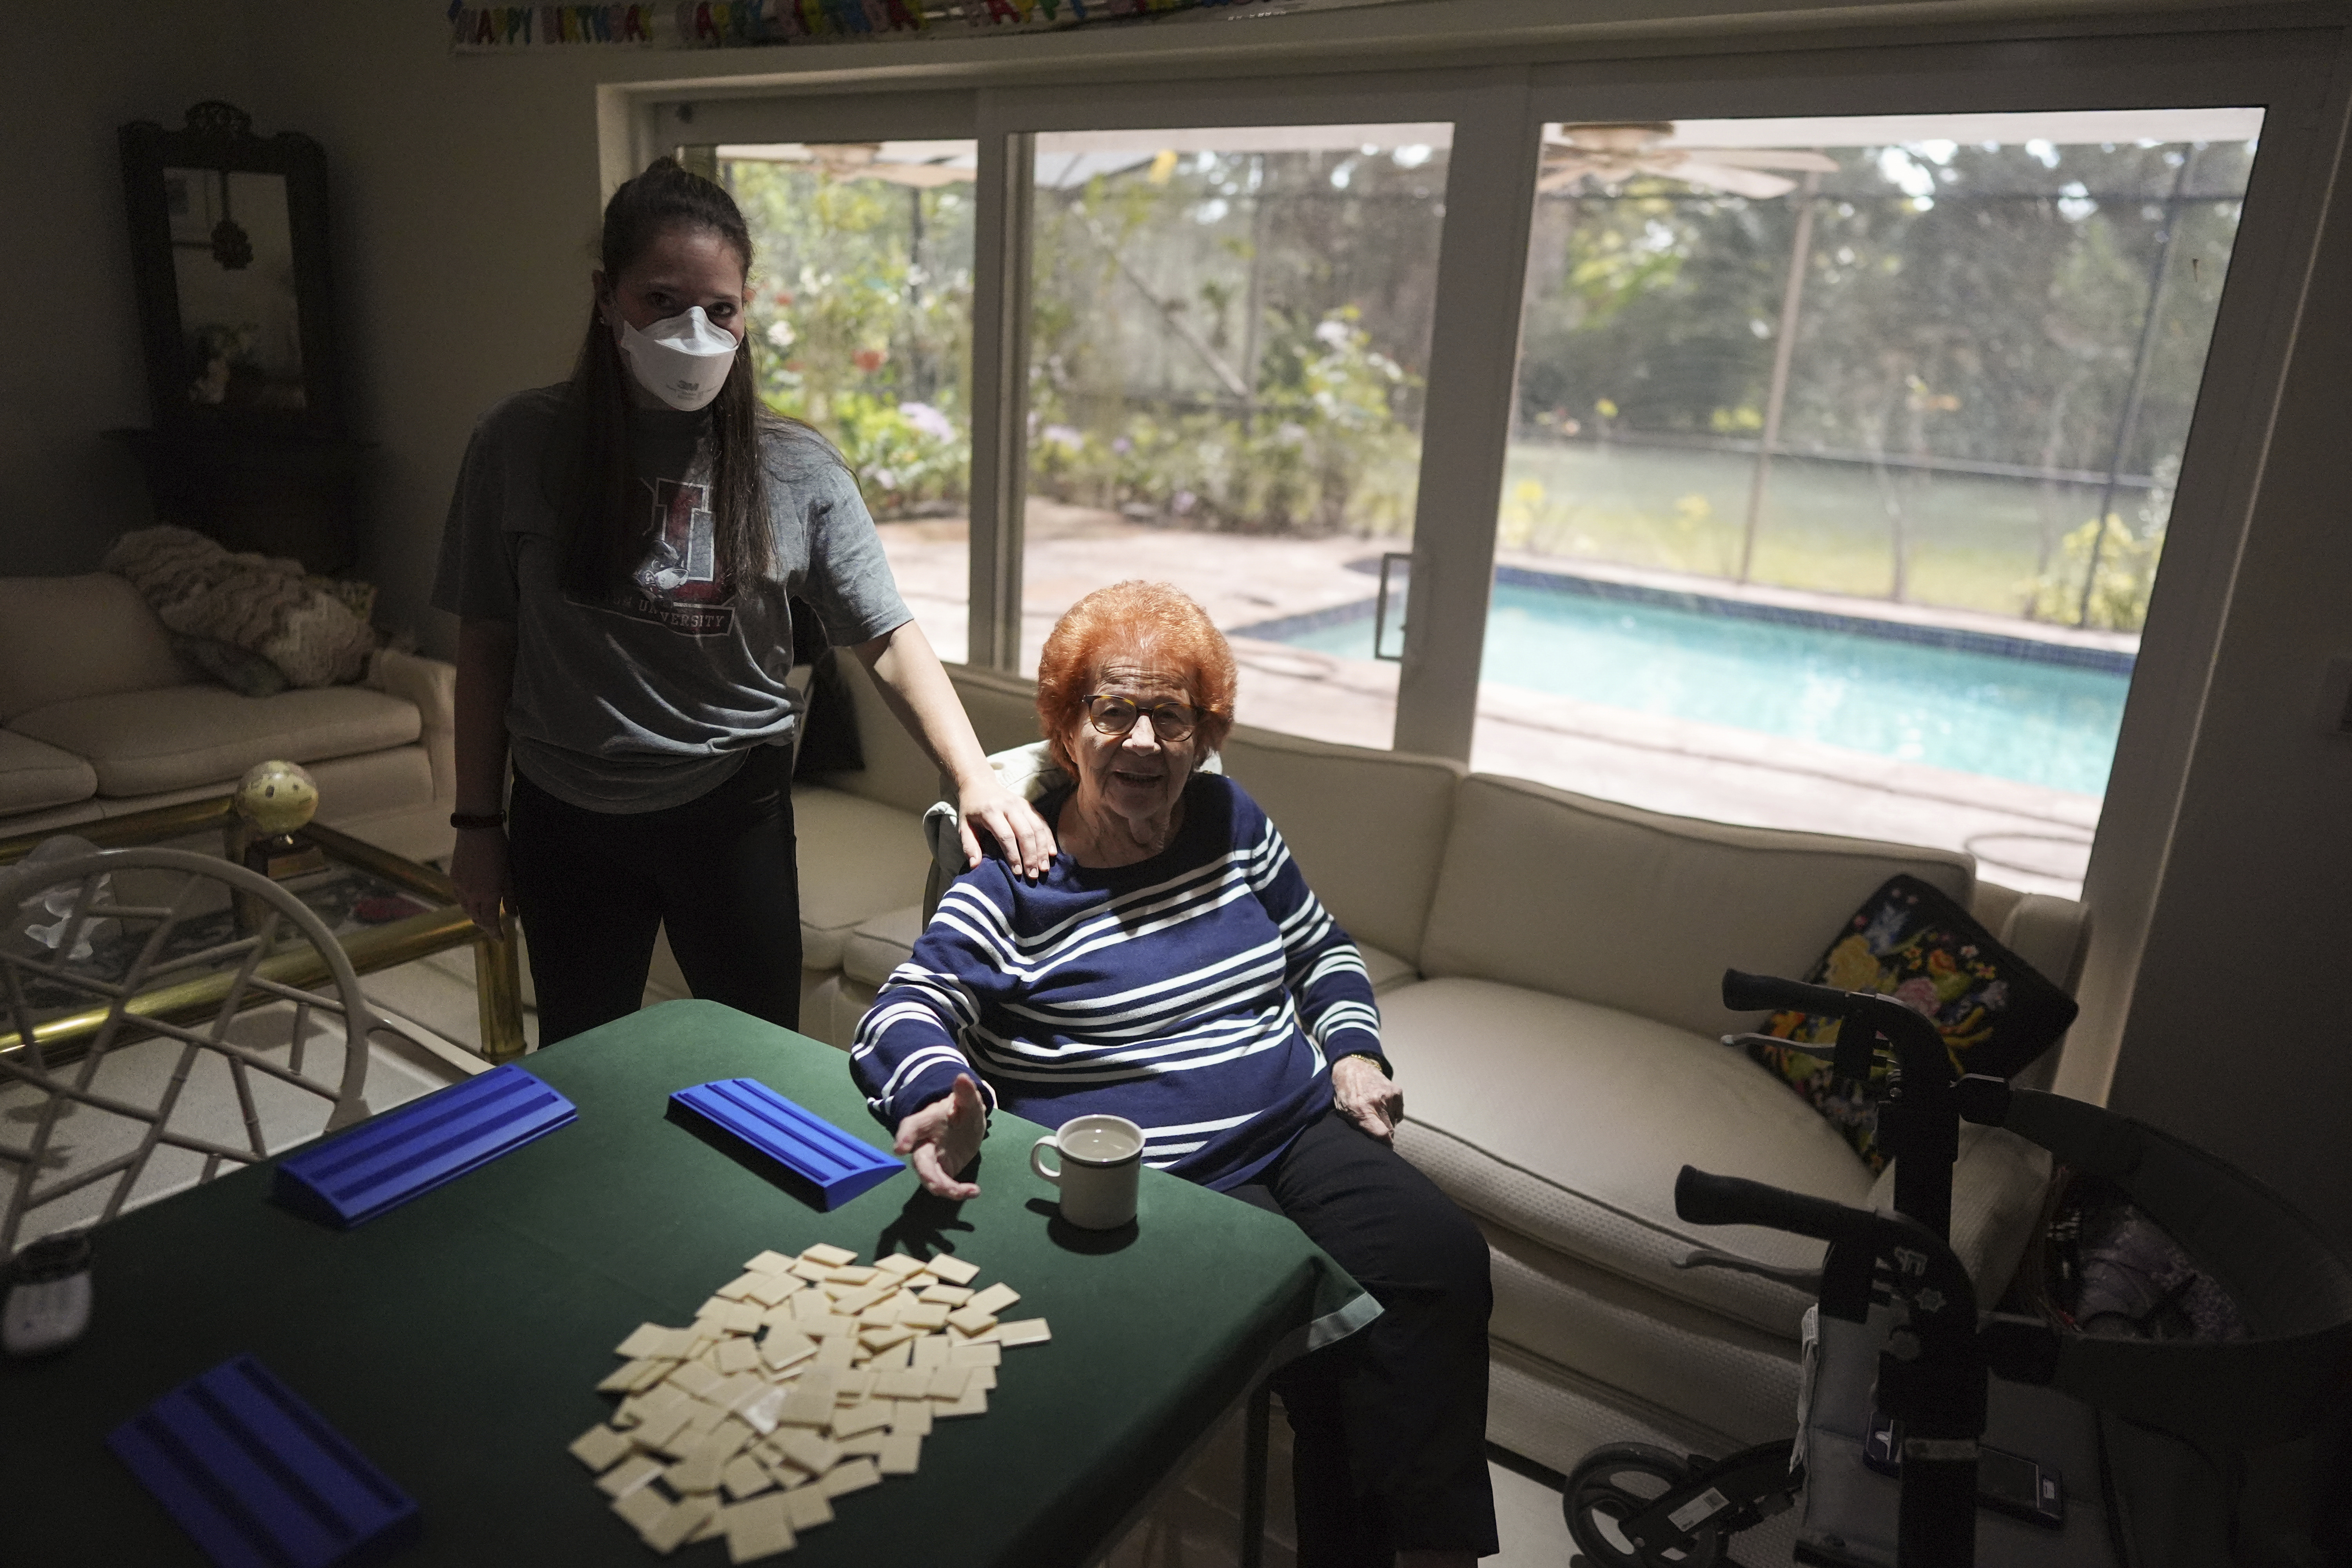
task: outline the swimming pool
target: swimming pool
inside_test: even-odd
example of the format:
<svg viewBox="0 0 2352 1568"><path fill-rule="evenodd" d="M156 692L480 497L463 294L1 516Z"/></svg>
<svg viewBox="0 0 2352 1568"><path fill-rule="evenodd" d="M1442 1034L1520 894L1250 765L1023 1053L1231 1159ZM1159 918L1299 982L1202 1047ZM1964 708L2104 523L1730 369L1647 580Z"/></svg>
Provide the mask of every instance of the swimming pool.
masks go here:
<svg viewBox="0 0 2352 1568"><path fill-rule="evenodd" d="M1601 596L1580 579L1577 591L1506 580L1496 586L1485 640L1485 679L1627 710L1725 725L2085 795L2104 794L2129 679L2127 660L2109 657L2106 668L2048 661L2074 652L2014 645L2034 657L1906 640L1916 631L1883 623L1894 636L1841 629L1836 617L1758 618L1767 607L1687 595ZM1370 603L1348 618L1303 617L1241 631L1346 658L1371 658ZM1975 638L1996 647L2014 639Z"/></svg>

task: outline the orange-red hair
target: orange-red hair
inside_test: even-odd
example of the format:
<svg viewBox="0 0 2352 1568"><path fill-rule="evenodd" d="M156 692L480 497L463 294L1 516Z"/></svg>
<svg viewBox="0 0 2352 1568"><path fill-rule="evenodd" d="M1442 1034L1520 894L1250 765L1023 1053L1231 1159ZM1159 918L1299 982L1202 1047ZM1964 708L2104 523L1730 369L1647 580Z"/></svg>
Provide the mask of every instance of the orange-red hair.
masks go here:
<svg viewBox="0 0 2352 1568"><path fill-rule="evenodd" d="M1060 618L1043 647L1037 680L1037 709L1042 729L1058 763L1067 771L1076 771L1065 738L1079 721L1097 672L1108 660L1122 653L1148 653L1176 666L1189 703L1202 712L1196 734L1201 753L1220 750L1233 725L1237 679L1236 664L1226 639L1197 602L1168 584L1129 579L1085 595Z"/></svg>

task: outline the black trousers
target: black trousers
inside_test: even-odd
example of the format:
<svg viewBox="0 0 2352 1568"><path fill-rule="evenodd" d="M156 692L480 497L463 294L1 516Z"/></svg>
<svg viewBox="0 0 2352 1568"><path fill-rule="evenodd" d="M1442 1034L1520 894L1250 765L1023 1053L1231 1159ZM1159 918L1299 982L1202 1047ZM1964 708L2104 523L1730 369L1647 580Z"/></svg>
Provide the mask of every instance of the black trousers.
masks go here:
<svg viewBox="0 0 2352 1568"><path fill-rule="evenodd" d="M1455 1550L1490 1556L1499 1550L1484 1443L1487 1401L1487 1323L1493 1303L1486 1244L1478 1230L1426 1175L1335 1110L1304 1132L1266 1173L1231 1194L1291 1218L1381 1304L1384 1312L1363 1331L1292 1363L1274 1379L1293 1430L1299 1568L1391 1568L1398 1550Z"/></svg>
<svg viewBox="0 0 2352 1568"><path fill-rule="evenodd" d="M675 808L644 813L591 812L561 800L518 774L509 802L509 861L517 904L527 938L543 1047L632 1013L639 1007L658 928L664 927L691 993L788 1027L797 1027L801 981L801 936L788 749L762 746L717 789Z"/></svg>

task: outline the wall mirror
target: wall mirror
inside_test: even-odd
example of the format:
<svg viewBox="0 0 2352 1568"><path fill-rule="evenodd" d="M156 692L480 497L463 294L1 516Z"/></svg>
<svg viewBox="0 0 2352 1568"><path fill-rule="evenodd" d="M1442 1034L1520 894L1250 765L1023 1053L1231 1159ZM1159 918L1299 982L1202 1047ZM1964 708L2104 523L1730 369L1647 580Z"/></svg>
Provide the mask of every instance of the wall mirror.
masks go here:
<svg viewBox="0 0 2352 1568"><path fill-rule="evenodd" d="M296 132L257 137L249 116L226 102L207 101L193 107L178 132L148 121L124 126L119 133L153 417L159 430L189 435L208 428L330 436L340 433L331 342L324 159L320 144Z"/></svg>

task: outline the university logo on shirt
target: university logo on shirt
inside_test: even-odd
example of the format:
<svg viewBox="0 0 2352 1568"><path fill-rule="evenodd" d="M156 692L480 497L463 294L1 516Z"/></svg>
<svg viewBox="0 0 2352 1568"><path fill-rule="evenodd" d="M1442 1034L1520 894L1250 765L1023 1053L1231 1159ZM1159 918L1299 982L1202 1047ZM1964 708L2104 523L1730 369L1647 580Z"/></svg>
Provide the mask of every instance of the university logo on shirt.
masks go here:
<svg viewBox="0 0 2352 1568"><path fill-rule="evenodd" d="M601 606L688 636L724 636L733 631L735 613L730 587L719 578L716 563L715 524L708 485L665 479L651 482L654 528L648 553L633 575L634 590L621 590Z"/></svg>

